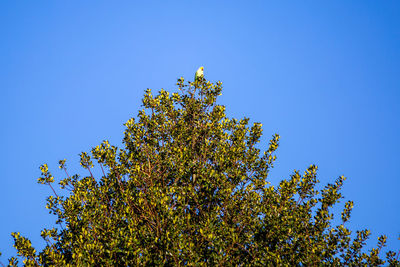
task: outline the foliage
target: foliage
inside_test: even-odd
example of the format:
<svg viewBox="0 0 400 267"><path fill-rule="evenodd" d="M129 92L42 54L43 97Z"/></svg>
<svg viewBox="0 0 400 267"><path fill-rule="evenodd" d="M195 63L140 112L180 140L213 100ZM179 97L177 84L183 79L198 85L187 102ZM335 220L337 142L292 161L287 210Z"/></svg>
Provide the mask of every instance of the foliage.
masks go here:
<svg viewBox="0 0 400 267"><path fill-rule="evenodd" d="M267 177L276 157L274 153L279 143L279 135L273 135L265 152L256 147L262 135L262 126L259 122L249 126L249 119L228 119L225 114L225 107L215 104L223 85L219 82L213 84L201 78L193 83L185 83L181 77L178 81L179 92L170 94L162 89L156 97L148 88L143 99L144 110L139 111L137 119L132 118L126 122L122 148L118 148L105 141L92 149L91 154L84 152L80 154L80 165L88 171L88 176L68 175L65 159L59 162L66 175L59 183L64 193L58 195L52 186L54 179L46 165L41 166L42 175L37 182L51 186L54 195L48 197L46 208L57 217L56 228L42 230L41 235L48 245L38 254L29 240L16 233L12 234L18 254L26 266L83 266L90 265L107 266L162 265L279 265L310 266L325 264L336 266L347 265L381 265L386 263L379 255L381 248L385 246L386 236L380 236L377 247L366 253L363 248L370 233L368 230L357 231L355 235L344 225L350 218L353 202L346 202L339 225L332 225L333 215L331 209L342 197L340 190L346 177L340 177L332 184L327 185L318 191L317 166L312 165L302 174L298 171L275 187L268 182ZM97 179L92 175L93 160L104 170L102 177ZM398 265L395 252L387 252L386 264ZM17 265L19 259L12 257L8 263L12 266Z"/></svg>

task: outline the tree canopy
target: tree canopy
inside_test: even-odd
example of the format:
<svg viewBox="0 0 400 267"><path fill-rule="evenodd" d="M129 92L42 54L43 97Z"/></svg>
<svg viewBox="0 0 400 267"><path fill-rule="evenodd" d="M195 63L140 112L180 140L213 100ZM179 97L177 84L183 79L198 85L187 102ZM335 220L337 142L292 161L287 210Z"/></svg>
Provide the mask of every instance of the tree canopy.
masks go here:
<svg viewBox="0 0 400 267"><path fill-rule="evenodd" d="M12 233L18 257L9 258L9 265L16 266L21 258L26 266L71 266L202 265L248 265L261 266L270 265L311 266L325 264L334 266L351 265L355 266L388 264L394 266L399 265L396 252L388 251L384 258L379 254L386 242L386 236L380 236L376 247L368 251L364 248L371 231L363 230L353 232L345 226L350 218L353 202L347 201L340 215L341 221L334 226L332 207L342 199L341 190L345 177L339 177L332 183L320 188L316 165L309 166L304 173L297 171L276 186L270 184L268 176L276 158L275 152L279 144L279 135L273 135L267 146L259 144L262 133L262 125L258 123L249 124L249 118L231 119L226 116L225 107L215 102L222 91L222 82L211 83L202 77L193 83L178 79L178 91L172 94L162 89L155 97L149 88L142 99L143 107L136 117L127 120L121 149L105 141L91 150L80 154L80 164L86 171L86 176L69 175L65 159L59 162L59 167L65 171L65 178L59 180L60 189L54 186L55 180L45 163L40 168L42 174L38 182L51 187L53 194L47 198L46 208L58 218L53 229L43 229L41 235L47 245L40 253L34 249L30 241L19 233ZM101 177L94 177L92 169L95 165L103 170Z"/></svg>

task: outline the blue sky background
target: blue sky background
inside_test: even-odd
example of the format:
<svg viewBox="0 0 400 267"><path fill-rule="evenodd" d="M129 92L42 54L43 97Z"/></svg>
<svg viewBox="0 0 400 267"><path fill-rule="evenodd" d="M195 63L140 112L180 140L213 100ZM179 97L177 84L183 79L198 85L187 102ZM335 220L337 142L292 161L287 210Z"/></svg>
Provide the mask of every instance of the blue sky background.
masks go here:
<svg viewBox="0 0 400 267"><path fill-rule="evenodd" d="M224 91L218 102L226 106L229 117L247 117L264 125L264 148L271 134L278 133L282 136L275 169L271 172L270 179L274 184L293 173L294 169L303 171L312 163L319 165L319 178L322 184L333 182L340 174L348 177L343 190L344 198L355 202L350 225L352 230L369 228L373 234L368 244L375 245L379 234L388 234L388 245L395 251L399 251L400 218L399 175L400 157L400 1L358 1L203 1L197 5L192 1L1 1L0 6L0 160L0 251L4 254L0 259L4 264L15 253L10 233L17 230L32 240L34 246L39 250L45 245L39 234L42 228L53 226L55 219L45 208L45 199L52 192L48 187L37 185L36 180L40 175L39 166L47 162L54 176L60 179L65 176L57 167L58 160L66 158L70 171L87 175L84 170L78 168L79 154L107 139L113 144L121 144L123 124L139 110L145 88L175 90L176 79L182 76L191 80L197 68L204 65L206 79L224 82Z"/></svg>

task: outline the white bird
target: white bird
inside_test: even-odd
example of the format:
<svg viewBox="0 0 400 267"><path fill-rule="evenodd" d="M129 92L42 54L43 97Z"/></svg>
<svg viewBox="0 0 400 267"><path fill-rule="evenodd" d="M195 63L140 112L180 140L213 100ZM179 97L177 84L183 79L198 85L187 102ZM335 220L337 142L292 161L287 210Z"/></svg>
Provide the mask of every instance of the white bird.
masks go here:
<svg viewBox="0 0 400 267"><path fill-rule="evenodd" d="M198 79L200 79L204 77L204 72L203 74L204 68L202 65L196 72L195 75L195 80L194 78L195 83Z"/></svg>

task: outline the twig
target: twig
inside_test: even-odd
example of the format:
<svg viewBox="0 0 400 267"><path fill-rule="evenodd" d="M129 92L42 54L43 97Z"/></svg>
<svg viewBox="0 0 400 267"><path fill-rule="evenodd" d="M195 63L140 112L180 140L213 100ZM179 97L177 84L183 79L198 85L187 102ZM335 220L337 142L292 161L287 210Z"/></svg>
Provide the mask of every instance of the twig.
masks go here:
<svg viewBox="0 0 400 267"><path fill-rule="evenodd" d="M57 198L58 196L51 184L52 183L48 183L48 185L49 185L56 196Z"/></svg>

